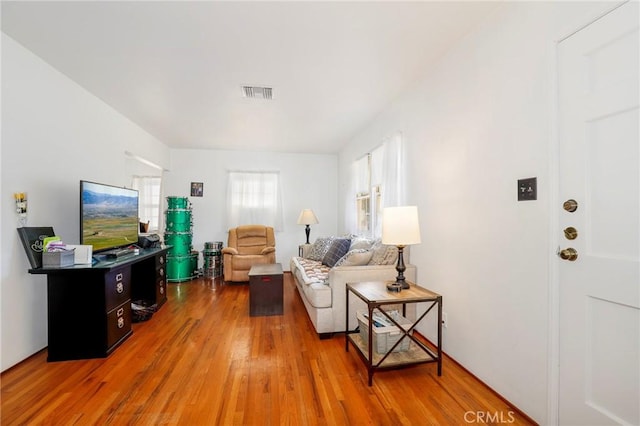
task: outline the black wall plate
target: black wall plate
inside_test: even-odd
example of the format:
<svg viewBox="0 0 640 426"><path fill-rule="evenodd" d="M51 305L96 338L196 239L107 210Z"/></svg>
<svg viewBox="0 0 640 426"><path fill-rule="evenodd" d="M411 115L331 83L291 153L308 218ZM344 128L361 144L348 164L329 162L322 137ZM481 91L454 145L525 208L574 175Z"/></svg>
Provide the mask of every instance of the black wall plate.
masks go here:
<svg viewBox="0 0 640 426"><path fill-rule="evenodd" d="M518 182L518 201L537 200L537 180L536 176L531 178L519 179Z"/></svg>

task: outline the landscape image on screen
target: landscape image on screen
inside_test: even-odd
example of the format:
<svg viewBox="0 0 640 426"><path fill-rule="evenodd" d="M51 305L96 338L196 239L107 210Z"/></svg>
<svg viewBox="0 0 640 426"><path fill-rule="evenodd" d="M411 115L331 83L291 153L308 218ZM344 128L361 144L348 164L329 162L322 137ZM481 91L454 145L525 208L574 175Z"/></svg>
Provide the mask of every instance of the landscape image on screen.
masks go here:
<svg viewBox="0 0 640 426"><path fill-rule="evenodd" d="M138 210L138 192L134 190L82 181L81 186L81 210L82 232L82 244L93 246L93 250L97 251L134 244L138 243L138 229L139 225Z"/></svg>

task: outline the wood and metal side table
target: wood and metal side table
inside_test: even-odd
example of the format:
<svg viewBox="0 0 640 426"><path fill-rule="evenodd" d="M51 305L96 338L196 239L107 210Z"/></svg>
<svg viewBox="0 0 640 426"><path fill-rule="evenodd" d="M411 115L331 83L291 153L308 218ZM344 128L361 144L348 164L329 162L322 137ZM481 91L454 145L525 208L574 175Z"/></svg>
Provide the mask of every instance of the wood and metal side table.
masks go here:
<svg viewBox="0 0 640 426"><path fill-rule="evenodd" d="M389 292L386 287L388 282L383 281L371 282L347 283L346 288L346 303L345 348L348 353L350 342L357 350L358 354L366 365L368 372L368 384L372 387L373 375L376 370L397 368L403 366L432 362L436 362L438 376L442 376L442 296L410 282L410 289L404 289L400 292ZM394 344L387 348L386 353L379 353L374 347L373 340L373 321L368 320L368 341L364 340L358 331L349 331L349 298L351 293L366 303L368 312L368 319L373 319L374 309L395 325L402 335ZM414 336L413 331L416 327L434 307L437 308L437 348L435 352ZM383 307L391 305L403 305L403 315L406 315L406 305L410 303L427 303L426 309L413 323L401 325L390 314L385 311ZM403 339L411 339L406 350L394 350L402 343Z"/></svg>

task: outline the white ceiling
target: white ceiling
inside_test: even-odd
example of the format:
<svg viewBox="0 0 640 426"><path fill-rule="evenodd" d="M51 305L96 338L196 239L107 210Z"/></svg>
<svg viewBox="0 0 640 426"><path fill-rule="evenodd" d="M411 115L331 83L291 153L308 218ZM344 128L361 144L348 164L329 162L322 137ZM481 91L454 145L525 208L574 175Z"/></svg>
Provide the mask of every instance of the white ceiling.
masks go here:
<svg viewBox="0 0 640 426"><path fill-rule="evenodd" d="M335 153L390 102L419 79L450 46L465 35L499 4L495 2L267 2L157 1L17 2L2 1L2 31L23 45L166 144L176 148L243 149L286 152ZM274 100L243 99L241 85L261 85L273 87Z"/></svg>

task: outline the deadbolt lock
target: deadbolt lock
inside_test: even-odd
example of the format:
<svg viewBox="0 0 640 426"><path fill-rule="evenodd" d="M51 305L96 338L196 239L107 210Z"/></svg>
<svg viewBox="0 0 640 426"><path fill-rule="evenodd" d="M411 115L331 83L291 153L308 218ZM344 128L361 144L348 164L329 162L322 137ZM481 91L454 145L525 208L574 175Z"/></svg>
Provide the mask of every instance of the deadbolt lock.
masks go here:
<svg viewBox="0 0 640 426"><path fill-rule="evenodd" d="M574 261L578 258L578 254L576 250L574 248L568 247L570 248L563 249L559 251L559 255L563 260Z"/></svg>
<svg viewBox="0 0 640 426"><path fill-rule="evenodd" d="M577 201L573 199L569 199L563 203L563 208L568 212L574 212L577 210L578 206L578 205Z"/></svg>
<svg viewBox="0 0 640 426"><path fill-rule="evenodd" d="M571 240L572 240L576 239L578 235L578 231L573 227L568 227L564 229L564 234L566 239Z"/></svg>

